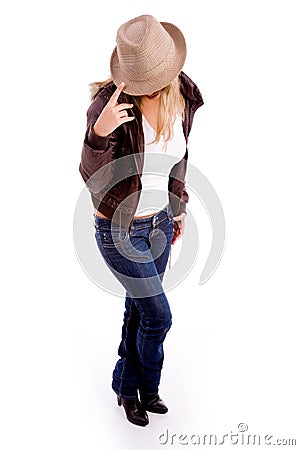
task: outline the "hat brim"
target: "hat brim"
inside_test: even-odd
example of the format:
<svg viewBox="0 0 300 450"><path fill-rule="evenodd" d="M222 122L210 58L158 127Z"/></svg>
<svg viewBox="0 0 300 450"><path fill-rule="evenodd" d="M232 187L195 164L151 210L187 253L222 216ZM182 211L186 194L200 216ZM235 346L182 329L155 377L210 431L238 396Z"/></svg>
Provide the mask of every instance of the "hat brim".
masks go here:
<svg viewBox="0 0 300 450"><path fill-rule="evenodd" d="M173 40L175 49L175 58L173 54L172 61L164 60L160 65L147 72L147 79L141 81L133 80L129 80L127 75L123 73L120 64L117 51L117 47L114 48L110 62L111 75L114 82L117 86L123 81L125 85L123 92L130 95L137 96L148 95L162 89L172 82L177 77L181 71L185 62L187 52L185 39L180 29L171 23L165 22L159 22L169 34Z"/></svg>

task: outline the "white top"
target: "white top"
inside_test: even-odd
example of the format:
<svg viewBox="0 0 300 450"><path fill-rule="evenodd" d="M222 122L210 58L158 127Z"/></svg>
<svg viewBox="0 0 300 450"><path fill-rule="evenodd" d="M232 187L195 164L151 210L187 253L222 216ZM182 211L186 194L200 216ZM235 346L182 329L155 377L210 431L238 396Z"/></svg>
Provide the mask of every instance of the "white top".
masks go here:
<svg viewBox="0 0 300 450"><path fill-rule="evenodd" d="M181 117L178 115L174 123L174 133L173 138L165 143L162 137L158 143L151 143L155 138L156 134L154 130L143 115L142 120L145 145L143 170L141 178L142 185L142 189L135 216L141 216L153 214L161 210L169 201L168 189L169 175L172 167L184 157L186 149L186 141L184 136Z"/></svg>

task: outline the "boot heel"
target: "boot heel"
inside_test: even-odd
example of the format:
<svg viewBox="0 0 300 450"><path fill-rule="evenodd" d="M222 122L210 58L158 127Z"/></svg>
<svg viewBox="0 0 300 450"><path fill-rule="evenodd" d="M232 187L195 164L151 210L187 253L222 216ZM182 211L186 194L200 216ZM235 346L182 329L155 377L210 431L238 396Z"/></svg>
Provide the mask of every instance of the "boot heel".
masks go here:
<svg viewBox="0 0 300 450"><path fill-rule="evenodd" d="M133 398L128 398L120 396L122 395L117 395L117 401L119 406L123 406L126 414L128 421L136 425L141 426L145 426L149 424L149 419L146 411L142 405L137 397Z"/></svg>

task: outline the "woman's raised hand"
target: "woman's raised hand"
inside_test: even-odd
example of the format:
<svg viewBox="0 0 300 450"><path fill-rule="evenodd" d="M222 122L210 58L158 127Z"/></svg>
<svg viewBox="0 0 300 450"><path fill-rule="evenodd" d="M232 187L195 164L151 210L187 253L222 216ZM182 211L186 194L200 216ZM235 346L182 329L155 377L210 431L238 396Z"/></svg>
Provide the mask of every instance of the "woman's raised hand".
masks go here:
<svg viewBox="0 0 300 450"><path fill-rule="evenodd" d="M133 107L135 105L126 103L118 104L118 100L119 96L125 85L123 81L117 88L104 108L98 118L94 125L94 130L97 135L105 137L109 135L113 131L122 124L131 121L136 118L133 116L128 116L127 110Z"/></svg>

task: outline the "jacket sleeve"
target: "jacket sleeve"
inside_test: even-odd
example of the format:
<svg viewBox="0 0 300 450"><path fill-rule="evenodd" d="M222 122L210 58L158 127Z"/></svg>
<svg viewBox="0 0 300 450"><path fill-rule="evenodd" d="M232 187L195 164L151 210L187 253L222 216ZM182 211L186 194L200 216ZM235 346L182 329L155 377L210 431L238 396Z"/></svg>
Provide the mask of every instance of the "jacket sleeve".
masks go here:
<svg viewBox="0 0 300 450"><path fill-rule="evenodd" d="M79 166L79 171L89 190L93 193L101 192L111 181L113 173L114 147L111 143L114 132L106 137L97 136L93 128L95 123L106 103L106 101L99 95L90 106L87 112L87 124L81 155L81 160Z"/></svg>

